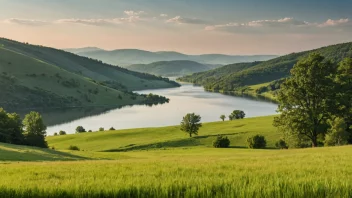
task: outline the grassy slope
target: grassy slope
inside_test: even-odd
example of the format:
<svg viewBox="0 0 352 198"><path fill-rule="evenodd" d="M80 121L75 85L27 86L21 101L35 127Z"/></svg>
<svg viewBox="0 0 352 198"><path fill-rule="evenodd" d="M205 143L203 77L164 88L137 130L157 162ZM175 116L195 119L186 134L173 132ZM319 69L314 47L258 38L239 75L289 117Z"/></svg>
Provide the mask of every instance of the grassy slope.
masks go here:
<svg viewBox="0 0 352 198"><path fill-rule="evenodd" d="M175 85L154 76L145 74L142 74L124 69L119 67L105 64L101 62L83 57L61 50L40 46L26 44L10 40L0 38L0 47L11 50L20 54L40 60L49 64L57 66L70 72L75 73L94 80L98 82L110 82L115 85L117 84L125 86L129 90L138 90L145 89L174 87Z"/></svg>
<svg viewBox="0 0 352 198"><path fill-rule="evenodd" d="M58 104L57 100L60 100L63 106L90 106L113 105L120 105L131 104L142 101L142 98L139 98L135 101L131 101L129 94L126 94L114 89L104 87L93 82L82 76L68 72L56 66L44 62L6 49L0 48L0 67L1 71L0 76L0 83L3 88L0 100L2 105L7 106L15 105L18 107L22 106L26 107L47 105L46 106L54 107ZM73 79L80 85L77 87L67 87L62 84L64 81L68 81ZM98 94L89 93L89 90L98 90ZM122 99L117 98L121 95ZM8 78L12 78L9 82ZM87 98L91 101L90 103Z"/></svg>
<svg viewBox="0 0 352 198"><path fill-rule="evenodd" d="M337 62L341 61L344 57L352 57L352 41L351 43L347 43L329 46L321 48L314 50L291 54L283 56L270 60L262 62L251 67L246 68L242 70L237 70L232 71L231 68L236 66L237 64L230 66L232 67L226 66L207 72L199 73L184 77L180 79L182 81L191 82L199 84L204 85L206 89L212 89L217 88L221 90L230 91L234 90L241 86L247 86L259 84L268 82L283 78L289 76L289 71L298 60L305 57L310 53L315 52L321 54L327 58Z"/></svg>
<svg viewBox="0 0 352 198"><path fill-rule="evenodd" d="M198 137L193 138L189 138L187 134L181 132L178 126L174 126L158 128L147 128L100 132L50 137L47 138L49 145L59 149L66 149L71 145L75 145L84 150L91 151L118 151L129 150L148 149L161 147L165 148L197 146L206 147L210 147L213 141L218 134L224 134L228 136L231 141L231 146L236 147L246 147L246 138L251 135L260 134L265 135L267 139L269 147L274 147L274 144L282 135L272 126L273 116L269 116L267 117L250 118L242 120L209 123L205 123L201 129Z"/></svg>
<svg viewBox="0 0 352 198"><path fill-rule="evenodd" d="M179 76L191 74L193 73L206 71L211 69L211 68L207 66L193 61L182 60L180 61L164 61L156 62L149 64L141 64L131 65L125 68L132 70L133 71L134 71L151 74L165 76Z"/></svg>

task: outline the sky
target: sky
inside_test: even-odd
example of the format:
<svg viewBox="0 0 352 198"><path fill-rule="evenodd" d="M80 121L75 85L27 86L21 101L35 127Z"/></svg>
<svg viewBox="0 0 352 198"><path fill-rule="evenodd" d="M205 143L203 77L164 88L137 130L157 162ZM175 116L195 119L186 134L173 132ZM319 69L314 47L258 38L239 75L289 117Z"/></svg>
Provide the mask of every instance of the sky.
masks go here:
<svg viewBox="0 0 352 198"><path fill-rule="evenodd" d="M58 48L98 47L109 50L118 49L140 49L152 51L176 51L191 54L204 54L215 53L239 55L272 54L281 55L320 47L328 45L352 41L352 0L241 0L100 0L0 0L0 36L24 42Z"/></svg>

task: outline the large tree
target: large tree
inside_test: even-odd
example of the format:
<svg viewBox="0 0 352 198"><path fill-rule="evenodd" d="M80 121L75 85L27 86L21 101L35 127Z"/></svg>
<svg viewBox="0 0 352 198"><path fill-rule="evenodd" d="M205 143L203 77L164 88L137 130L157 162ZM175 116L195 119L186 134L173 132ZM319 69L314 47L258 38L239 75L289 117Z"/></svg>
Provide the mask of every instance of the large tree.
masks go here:
<svg viewBox="0 0 352 198"><path fill-rule="evenodd" d="M44 123L41 115L37 112L30 112L30 113L26 115L23 121L23 123L25 130L26 143L31 146L34 146L46 148L47 147L47 143L45 140L46 132L46 128L47 128Z"/></svg>
<svg viewBox="0 0 352 198"><path fill-rule="evenodd" d="M300 60L293 68L291 71L291 77L286 80L282 85L277 97L279 104L278 110L281 114L274 119L274 125L293 136L307 138L310 140L313 147L318 146L318 139L319 135L325 135L326 131L326 123L330 116L331 109L334 108L332 104L336 97L335 95L335 84L332 75L336 73L336 66L331 61L327 60L322 56L318 54L310 54L310 56L305 59Z"/></svg>
<svg viewBox="0 0 352 198"><path fill-rule="evenodd" d="M23 133L21 120L19 115L15 113L9 114L11 113L7 113L4 109L0 108L0 142L8 143L13 144L22 144L23 142Z"/></svg>
<svg viewBox="0 0 352 198"><path fill-rule="evenodd" d="M191 138L193 134L198 135L199 128L203 126L202 125L201 122L200 124L201 118L200 116L195 114L196 113L190 113L183 117L183 118L181 122L181 131L183 131L189 134L189 135Z"/></svg>

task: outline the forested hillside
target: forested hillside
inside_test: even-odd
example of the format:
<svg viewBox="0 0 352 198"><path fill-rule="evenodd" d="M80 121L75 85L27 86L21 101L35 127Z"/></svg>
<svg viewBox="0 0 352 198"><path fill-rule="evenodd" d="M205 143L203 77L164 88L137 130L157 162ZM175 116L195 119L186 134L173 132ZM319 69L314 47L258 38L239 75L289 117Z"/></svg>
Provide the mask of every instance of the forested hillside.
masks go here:
<svg viewBox="0 0 352 198"><path fill-rule="evenodd" d="M294 53L263 62L244 63L229 65L211 71L200 73L198 73L180 78L179 80L203 85L206 89L228 91L232 91L244 86L254 85L274 81L289 76L292 68L299 60L306 57L312 52L318 53L336 63L347 57L352 57L352 42L324 47L314 50L297 53Z"/></svg>

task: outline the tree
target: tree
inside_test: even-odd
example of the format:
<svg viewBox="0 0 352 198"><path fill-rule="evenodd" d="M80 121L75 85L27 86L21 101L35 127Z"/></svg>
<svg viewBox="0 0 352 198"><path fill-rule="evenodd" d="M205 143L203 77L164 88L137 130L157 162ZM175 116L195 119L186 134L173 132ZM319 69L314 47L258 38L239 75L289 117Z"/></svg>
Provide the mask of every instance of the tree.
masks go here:
<svg viewBox="0 0 352 198"><path fill-rule="evenodd" d="M245 113L241 110L235 110L230 114L232 115L229 115L230 120L241 119L245 118Z"/></svg>
<svg viewBox="0 0 352 198"><path fill-rule="evenodd" d="M182 121L181 122L181 131L183 131L189 134L190 137L192 137L192 134L198 135L198 130L199 132L200 127L203 127L202 126L201 122L200 124L201 118L199 115L195 115L195 113L190 113L185 116L184 116Z"/></svg>
<svg viewBox="0 0 352 198"><path fill-rule="evenodd" d="M56 132L55 131L54 136L58 136L58 133Z"/></svg>
<svg viewBox="0 0 352 198"><path fill-rule="evenodd" d="M226 117L225 115L221 115L220 118L222 121L225 121Z"/></svg>
<svg viewBox="0 0 352 198"><path fill-rule="evenodd" d="M60 130L59 135L65 135L68 134L64 131L61 131Z"/></svg>
<svg viewBox="0 0 352 198"><path fill-rule="evenodd" d="M116 129L113 127L112 127L108 130L113 131Z"/></svg>
<svg viewBox="0 0 352 198"><path fill-rule="evenodd" d="M336 78L335 80L336 82L339 86L337 86L338 90L336 90L338 93L338 102L339 108L337 108L338 112L337 113L340 117L344 118L346 126L346 130L349 134L349 143L351 143L352 144L352 94L352 58L345 58L339 65Z"/></svg>
<svg viewBox="0 0 352 198"><path fill-rule="evenodd" d="M330 120L329 123L331 126L331 127L325 137L325 141L324 142L325 146L335 146L346 145L348 142L349 135L347 131L346 130L346 124L344 119L342 118L335 118L334 120Z"/></svg>
<svg viewBox="0 0 352 198"><path fill-rule="evenodd" d="M11 114L6 112L4 109L0 108L0 142L2 142L12 144L23 144L24 138L23 134L22 123L19 115L14 113Z"/></svg>
<svg viewBox="0 0 352 198"><path fill-rule="evenodd" d="M334 101L334 84L332 76L336 71L334 66L330 61L326 61L323 56L316 54L311 54L308 58L300 60L293 68L291 71L291 77L284 82L278 93L277 99L279 102L279 106L278 110L281 114L274 119L274 126L278 127L280 130L285 131L297 137L301 137L301 136L309 138L313 147L318 146L318 136L326 134L326 121L329 119L332 106L332 101Z"/></svg>
<svg viewBox="0 0 352 198"><path fill-rule="evenodd" d="M25 130L25 136L26 144L31 145L29 146L34 146L46 148L48 147L47 143L45 140L46 134L46 130L47 128L43 121L42 116L37 112L30 112L30 113L26 115L23 121L23 123Z"/></svg>
<svg viewBox="0 0 352 198"><path fill-rule="evenodd" d="M275 143L275 146L280 149L288 149L288 146L285 140L283 139L281 139Z"/></svg>
<svg viewBox="0 0 352 198"><path fill-rule="evenodd" d="M83 133L87 131L82 127L84 126L78 126L76 129L76 133Z"/></svg>
<svg viewBox="0 0 352 198"><path fill-rule="evenodd" d="M230 144L230 140L228 139L229 138L221 135L218 135L216 139L213 142L213 147L218 148L228 148Z"/></svg>
<svg viewBox="0 0 352 198"><path fill-rule="evenodd" d="M249 148L256 149L262 149L266 147L266 141L264 136L260 135L257 135L247 138L247 143Z"/></svg>
<svg viewBox="0 0 352 198"><path fill-rule="evenodd" d="M101 127L100 126L99 131L104 131L104 129L105 128Z"/></svg>

